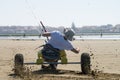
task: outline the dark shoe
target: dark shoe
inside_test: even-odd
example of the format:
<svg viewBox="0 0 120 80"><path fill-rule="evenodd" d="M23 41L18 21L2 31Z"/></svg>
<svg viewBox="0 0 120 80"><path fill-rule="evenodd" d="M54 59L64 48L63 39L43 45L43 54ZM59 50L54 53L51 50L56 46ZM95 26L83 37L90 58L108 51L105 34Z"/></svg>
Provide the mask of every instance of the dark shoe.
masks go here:
<svg viewBox="0 0 120 80"><path fill-rule="evenodd" d="M41 65L41 69L46 70L46 69L50 69L50 66L47 66Z"/></svg>

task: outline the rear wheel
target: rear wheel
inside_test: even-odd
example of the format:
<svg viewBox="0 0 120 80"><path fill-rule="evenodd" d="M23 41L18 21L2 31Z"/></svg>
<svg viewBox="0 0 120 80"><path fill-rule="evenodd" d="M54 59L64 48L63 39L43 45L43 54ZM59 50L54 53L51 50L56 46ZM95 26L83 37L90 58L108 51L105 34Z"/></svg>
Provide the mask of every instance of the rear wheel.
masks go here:
<svg viewBox="0 0 120 80"><path fill-rule="evenodd" d="M90 65L90 61L91 63L90 59L90 55L87 53L82 53L81 58L81 69L83 74L89 74L91 70Z"/></svg>
<svg viewBox="0 0 120 80"><path fill-rule="evenodd" d="M16 54L14 58L14 73L18 75L23 71L23 67L24 59L22 54Z"/></svg>

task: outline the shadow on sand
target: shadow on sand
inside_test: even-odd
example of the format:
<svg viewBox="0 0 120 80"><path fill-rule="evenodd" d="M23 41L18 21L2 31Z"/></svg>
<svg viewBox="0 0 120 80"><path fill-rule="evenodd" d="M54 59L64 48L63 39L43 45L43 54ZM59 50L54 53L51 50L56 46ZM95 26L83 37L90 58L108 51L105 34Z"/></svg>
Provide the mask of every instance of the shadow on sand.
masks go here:
<svg viewBox="0 0 120 80"><path fill-rule="evenodd" d="M47 71L47 69L45 70L40 69L40 70L33 71L32 74L59 74L57 75L62 74L70 74L79 75L83 73L76 71L64 70L59 69L55 70L48 69Z"/></svg>

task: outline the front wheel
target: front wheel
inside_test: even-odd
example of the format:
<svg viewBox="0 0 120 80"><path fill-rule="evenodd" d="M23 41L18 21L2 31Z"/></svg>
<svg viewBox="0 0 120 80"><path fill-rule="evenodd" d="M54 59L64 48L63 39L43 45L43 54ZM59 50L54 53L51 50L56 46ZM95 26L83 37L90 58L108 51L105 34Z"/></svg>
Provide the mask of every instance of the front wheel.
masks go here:
<svg viewBox="0 0 120 80"><path fill-rule="evenodd" d="M91 63L90 59L90 55L87 53L82 53L81 58L81 69L83 74L89 74L91 70L90 65L90 61Z"/></svg>

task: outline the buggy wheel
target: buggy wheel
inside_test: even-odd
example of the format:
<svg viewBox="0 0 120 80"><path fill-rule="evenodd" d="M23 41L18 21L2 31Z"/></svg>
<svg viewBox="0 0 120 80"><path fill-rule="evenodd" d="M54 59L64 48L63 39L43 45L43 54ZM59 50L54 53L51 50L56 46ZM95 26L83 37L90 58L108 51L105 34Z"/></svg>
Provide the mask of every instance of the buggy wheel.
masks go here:
<svg viewBox="0 0 120 80"><path fill-rule="evenodd" d="M83 74L89 74L91 69L90 66L90 61L91 63L90 59L90 55L87 53L82 53L81 58L81 69Z"/></svg>
<svg viewBox="0 0 120 80"><path fill-rule="evenodd" d="M14 58L14 73L18 75L22 72L23 68L24 59L22 54L16 54Z"/></svg>

